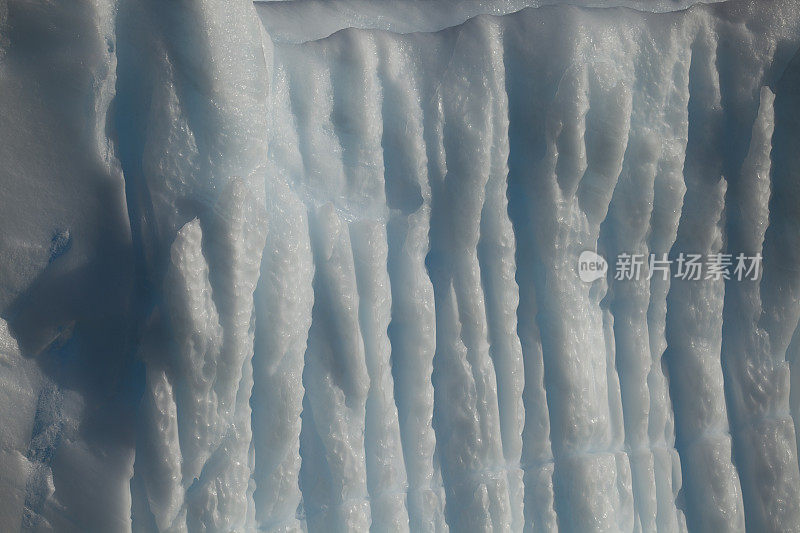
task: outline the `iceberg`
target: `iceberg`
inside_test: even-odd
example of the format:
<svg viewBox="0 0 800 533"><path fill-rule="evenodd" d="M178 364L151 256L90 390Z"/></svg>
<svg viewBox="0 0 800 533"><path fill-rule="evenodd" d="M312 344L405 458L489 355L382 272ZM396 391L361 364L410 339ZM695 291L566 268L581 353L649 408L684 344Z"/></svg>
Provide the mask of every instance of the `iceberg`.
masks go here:
<svg viewBox="0 0 800 533"><path fill-rule="evenodd" d="M797 0L696 2L691 0L494 0L92 1L72 3L8 0L0 3L0 451L0 530L75 532L413 531L650 532L794 531L800 528L800 472L795 417L800 417L800 126L800 5Z"/></svg>

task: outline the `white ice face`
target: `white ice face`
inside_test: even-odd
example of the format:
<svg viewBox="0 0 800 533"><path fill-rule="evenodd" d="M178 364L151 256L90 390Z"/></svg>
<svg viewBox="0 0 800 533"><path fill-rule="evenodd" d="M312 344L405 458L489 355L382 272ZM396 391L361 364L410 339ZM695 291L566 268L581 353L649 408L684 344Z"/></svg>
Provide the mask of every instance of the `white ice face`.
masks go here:
<svg viewBox="0 0 800 533"><path fill-rule="evenodd" d="M550 1L305 0L253 3L242 0L89 0L78 2L0 1L0 531L110 532L395 531L735 532L800 530L800 476L795 421L800 409L800 99L800 0L748 1L599 0L571 5Z"/></svg>

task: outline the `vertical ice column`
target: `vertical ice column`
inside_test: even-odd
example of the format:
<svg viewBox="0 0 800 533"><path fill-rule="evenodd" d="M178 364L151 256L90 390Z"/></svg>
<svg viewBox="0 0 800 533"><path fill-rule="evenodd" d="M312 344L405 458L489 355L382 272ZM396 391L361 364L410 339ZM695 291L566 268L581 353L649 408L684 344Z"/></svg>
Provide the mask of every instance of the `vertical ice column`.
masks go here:
<svg viewBox="0 0 800 533"><path fill-rule="evenodd" d="M254 358L253 421L255 461L254 479L257 487L254 496L257 527L264 531L303 530L304 521L296 516L301 503L299 475L301 461L299 456L302 402L305 391L302 381L304 358L314 296L312 286L314 270L306 208L290 185L302 172L303 168L297 144L297 137L292 116L285 70L276 68L271 103L270 169L266 190L268 230L256 299L255 350Z"/></svg>
<svg viewBox="0 0 800 533"><path fill-rule="evenodd" d="M508 127L509 123L501 24L495 22L479 26L489 57L486 67L490 108L486 139L490 162L481 217L480 236L477 248L486 309L489 349L496 375L501 438L511 511L511 531L522 531L524 524L524 483L521 465L522 439L525 417L523 401L524 371L521 343L518 334L517 313L520 297L515 275L517 269L515 236L508 212L507 185L509 148Z"/></svg>
<svg viewBox="0 0 800 533"><path fill-rule="evenodd" d="M759 287L761 279L739 279L735 271L740 253L749 258L760 256L769 216L769 196L770 155L774 125L773 94L766 86L761 92L758 114L753 125L749 150L737 182L731 184L729 195L740 200L728 212L728 251L731 255L731 278L726 285L722 354L727 373L733 436L737 454L748 459L738 462L749 525L765 530L791 529L800 526L800 516L796 507L785 505L779 502L798 501L800 487L794 426L789 409L789 366L785 360L784 349L776 353L772 351L770 332L765 330L762 321L762 303Z"/></svg>
<svg viewBox="0 0 800 533"><path fill-rule="evenodd" d="M625 443L630 455L636 528L645 531L679 531L681 523L675 500L681 484L672 473L680 468L672 430L671 409L667 383L661 367L661 358L664 348L663 331L667 289L671 273L659 271L650 276L647 265L651 252L659 260L663 259L675 240L683 189L680 172L665 172L666 166L682 165L685 146L685 87L679 85L688 75L688 63L679 61L686 51L680 32L668 29L653 28L660 51L653 50L647 39L640 38L633 27L625 36L624 49L631 62L615 61L634 76L630 132L622 169L600 236L600 245L609 263L611 282L607 298L614 320L614 337L616 349L616 366L620 379L625 425ZM644 258L644 265L638 277L615 280L616 260L622 254L637 255ZM672 190L676 185L678 193L663 197L662 189ZM605 129L592 136L607 134ZM665 78L675 83L664 83Z"/></svg>
<svg viewBox="0 0 800 533"><path fill-rule="evenodd" d="M386 270L388 247L386 241L386 230L384 224L364 220L351 226L351 233L360 301L359 312L370 384L366 408L365 435L367 477L372 513L371 531L408 531L408 514L405 494L406 478L403 458L389 357L390 348L387 333L391 308L391 300L388 274Z"/></svg>
<svg viewBox="0 0 800 533"><path fill-rule="evenodd" d="M677 263L677 268L669 290L666 323L667 350L665 354L675 415L677 447L680 454L686 494L688 527L720 531L740 531L745 527L739 478L733 463L722 369L720 362L724 281L689 277L686 264ZM720 219L724 205L726 182L722 174L719 138L721 124L720 89L715 66L715 41L703 16L694 20L697 30L692 32L692 54L688 80L689 96L688 107L689 127L684 169L686 192L676 241L670 255L678 262L681 254L698 254L703 258L722 250Z"/></svg>
<svg viewBox="0 0 800 533"><path fill-rule="evenodd" d="M326 64L315 57L318 53L326 60L334 55L321 43L309 43L310 50L294 49L283 58L290 78L292 108L296 114L299 145L304 169L295 185L303 194L309 213L309 226L315 271L313 284L314 301L303 375L305 391L300 439L301 468L300 482L306 519L310 529L325 529L339 531L368 529L372 520L367 483L366 455L364 438L367 400L370 383L359 316L359 300L352 244L346 213L354 180L345 172L342 143L337 136L333 120L336 110L336 89Z"/></svg>
<svg viewBox="0 0 800 533"><path fill-rule="evenodd" d="M144 422L174 429L162 432L143 431L138 447L143 451L154 447L169 455L156 454L148 466L146 452L136 461L144 481L144 491L135 492L138 528L148 529L146 509L158 511L157 521L178 530L234 530L252 526L254 515L252 474L250 393L252 389L253 295L258 277L266 230L264 183L266 173L268 68L260 26L250 3L209 0L190 4L145 3L126 7L123 24L149 19L160 32L152 47L146 47L136 63L142 83L153 82L150 98L132 90L120 98L119 107L128 111L149 109L151 119L141 131L131 124L126 125L125 174L136 197L140 236L150 279L160 283L166 249L173 248L163 303L153 312L147 335L156 345L143 344L148 376ZM170 496L161 500L163 486L146 479L169 478ZM175 510L182 494L183 506ZM181 465L177 483L176 465ZM175 430L174 413L179 414Z"/></svg>
<svg viewBox="0 0 800 533"><path fill-rule="evenodd" d="M329 203L312 213L311 232L316 271L314 282L315 297L303 378L306 389L300 447L302 462L300 481L309 528L315 530L347 531L368 529L371 522L370 505L368 498L364 442L365 416L369 381L364 355L364 345L359 326L359 306L351 243L347 225Z"/></svg>
<svg viewBox="0 0 800 533"><path fill-rule="evenodd" d="M345 31L330 40L334 102L335 127L342 149L343 166L348 186L344 201L359 213L348 223L358 295L358 317L369 384L365 415L365 445L366 477L371 509L371 531L407 531L409 519L404 495L406 479L390 363L391 348L387 332L390 320L392 299L389 276L387 271L388 247L386 223L387 216L384 173L382 117L383 95L378 69L378 50L372 33Z"/></svg>
<svg viewBox="0 0 800 533"><path fill-rule="evenodd" d="M610 313L600 307L605 290L602 281L592 285L581 283L575 267L581 251L594 249L620 168L628 133L631 95L623 73L613 71L614 60L606 60L616 47L608 34L596 35L590 30L598 25L586 23L575 10L528 15L530 24L542 23L538 16L561 28L561 34L551 36L556 43L565 40L561 54L545 54L532 50L530 42L519 45L531 54L520 60L525 74L535 78L528 85L539 102L526 107L511 107L531 122L525 133L515 127L512 157L516 194L522 194L526 203L515 207L517 221L530 220L531 251L535 257L533 271L542 344L553 452L555 457L554 502L561 529L580 531L590 528L609 531L633 529L633 514L628 457L622 449L623 429L618 380L614 368L614 350ZM601 124L606 134L601 143L592 140L591 132L598 131ZM530 155L514 155L514 147L527 151ZM518 81L511 88L516 92L526 86ZM509 96L518 102L524 93ZM550 73L541 79L534 77L540 72ZM577 35L577 42L566 42Z"/></svg>
<svg viewBox="0 0 800 533"><path fill-rule="evenodd" d="M203 518L202 528L242 528L246 518L248 524L252 521L254 512L250 479L253 467L250 450L252 437L250 397L252 390L253 323L254 295L264 245L265 227L263 181L259 188L247 187L242 180L234 179L230 183L215 211L219 215L204 243L208 245L209 273L222 329L222 342L216 372L217 396L220 410L227 425L216 453L220 454L219 462L214 456L204 467L208 479L199 478L200 485L187 492L187 502L190 508L196 505L203 515L208 514L210 505L215 510L208 519ZM263 173L256 176L263 180Z"/></svg>
<svg viewBox="0 0 800 533"><path fill-rule="evenodd" d="M252 385L248 359L238 354L248 353L241 345L252 342L249 313L243 305L254 290L250 270L257 266L252 263L239 263L240 258L257 256L253 248L247 249L240 244L224 252L232 260L226 265L232 272L225 277L233 282L227 307L219 301L226 297L224 291L213 292L200 222L195 220L181 228L172 249L171 265L166 278L165 311L175 348L160 346L157 340L165 331L152 330L142 349L147 368L147 385L143 407L143 428L136 465L142 476L149 507L160 529L223 529L243 524L250 511L250 421L249 396ZM231 217L228 235L242 234L242 226L254 222L243 216L241 190L235 184L220 208ZM241 331L226 343L226 330ZM227 311L229 319L223 318L220 309ZM256 241L254 247L260 249L264 242ZM228 237L220 245L231 242Z"/></svg>
<svg viewBox="0 0 800 533"><path fill-rule="evenodd" d="M530 12L504 20L504 45L505 81L509 113L508 209L515 233L516 263L515 279L519 286L518 329L524 364L524 385L523 398L525 413L521 459L524 485L524 531L549 532L557 530L557 518L554 507L553 479L554 463L550 435L550 424L541 333L538 326L539 305L534 268L538 257L532 237L540 221L530 206L531 199L536 193L531 183L530 172L538 154L539 142L538 136L544 129L541 113L542 79L529 73L538 71L545 52L524 36L534 35L537 20ZM556 38L554 24L548 24L540 35L543 42Z"/></svg>
<svg viewBox="0 0 800 533"><path fill-rule="evenodd" d="M477 18L447 35L437 63L426 65L430 72L438 73L430 98L438 103L445 174L431 177L432 200L431 247L427 260L435 295L437 329L433 379L435 395L434 420L446 494L448 524L457 531L475 528L505 530L513 525L497 393L498 384L489 350L487 319L478 249L487 182L491 173L494 142L504 142L506 130L494 131L494 107L486 104L503 90L502 79L494 78L501 49L498 29L486 18ZM521 388L508 393L521 395Z"/></svg>
<svg viewBox="0 0 800 533"><path fill-rule="evenodd" d="M688 133L688 84L690 57L689 43L684 30L676 30L668 39L672 45L665 54L664 70L654 72L652 83L660 87L665 79L672 80L663 96L663 124L666 131L660 139L661 149L653 185L652 210L649 223L648 248L652 253L661 254L669 252L676 240L685 189L683 170ZM657 526L665 531L686 531L685 517L682 510L676 507L682 480L680 457L675 447L675 428L673 408L665 367L667 298L671 280L655 274L649 281L650 302L647 312L649 348L653 364L647 379L650 396L650 407L648 430L655 467L654 471L657 506Z"/></svg>
<svg viewBox="0 0 800 533"><path fill-rule="evenodd" d="M383 139L387 205L389 209L387 232L389 244L387 262L392 294L392 317L388 331L392 346L392 371L404 460L408 480L407 503L410 527L414 531L443 531L448 527L444 519L444 494L439 484L441 475L434 461L435 437L432 425L433 408L432 363L435 347L435 323L433 289L425 267L425 257L429 248L430 208L430 187L427 180L427 159L423 115L417 78L420 74L408 53L407 38L377 34L376 38L381 56L380 74L383 88Z"/></svg>
<svg viewBox="0 0 800 533"><path fill-rule="evenodd" d="M372 529L376 531L407 531L409 518L406 501L406 475L401 443L399 424L390 364L390 348L387 331L391 310L391 300L388 274L386 269L388 248L386 241L386 227L381 223L365 221L351 226L357 279L361 304L359 308L364 341L367 367L370 377L370 387L366 415L366 441L367 477L372 509Z"/></svg>
<svg viewBox="0 0 800 533"><path fill-rule="evenodd" d="M218 436L223 425L218 408L214 380L220 353L221 330L217 310L212 299L207 264L202 252L202 231L199 221L195 219L180 229L171 249L171 261L166 277L166 311L170 317L168 325L176 340L176 349L170 350L159 345L159 336L166 334L152 327L140 350L147 368L147 380L142 413L142 433L137 447L136 474L142 476L148 506L158 528L164 530L186 531L188 524L184 503L189 480L197 479L219 443ZM182 416L177 418L178 407Z"/></svg>
<svg viewBox="0 0 800 533"><path fill-rule="evenodd" d="M714 31L718 40L716 65L719 77L723 125L718 146L722 147L723 171L728 183L725 205L725 250L730 260L730 279L725 284L721 354L735 463L741 481L743 504L747 528L755 530L791 530L799 528L797 504L799 486L794 426L789 411L789 369L783 350L772 351L770 333L762 320L764 307L759 290L760 281L739 278L736 273L739 253L749 258L763 252L764 233L770 221L769 204L774 111L772 92L764 87L782 68L782 54L775 45L775 34L782 31L780 25L770 21L770 10L766 10L762 19L743 28L715 20ZM769 260L774 267L779 256L769 253Z"/></svg>

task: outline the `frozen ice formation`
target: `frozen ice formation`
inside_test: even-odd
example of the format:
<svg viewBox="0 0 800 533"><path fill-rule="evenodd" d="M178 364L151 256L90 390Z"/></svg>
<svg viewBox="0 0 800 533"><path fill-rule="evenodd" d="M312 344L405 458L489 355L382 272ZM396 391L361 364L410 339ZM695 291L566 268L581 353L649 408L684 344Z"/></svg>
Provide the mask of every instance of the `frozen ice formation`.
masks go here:
<svg viewBox="0 0 800 533"><path fill-rule="evenodd" d="M800 57L800 1L595 0L576 5L547 1L302 0L253 4L244 0L89 0L82 2L0 1L0 530L74 532L414 531L715 532L800 530L800 487L795 420L800 414ZM647 277L616 279L613 259L627 255L763 255L757 279ZM588 249L608 259L607 273L592 283L580 280L577 261Z"/></svg>

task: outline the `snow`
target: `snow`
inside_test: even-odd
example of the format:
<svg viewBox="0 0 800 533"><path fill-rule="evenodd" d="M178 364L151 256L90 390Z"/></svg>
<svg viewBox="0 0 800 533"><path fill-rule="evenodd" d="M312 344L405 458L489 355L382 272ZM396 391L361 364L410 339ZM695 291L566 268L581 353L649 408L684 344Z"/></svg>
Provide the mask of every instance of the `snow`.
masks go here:
<svg viewBox="0 0 800 533"><path fill-rule="evenodd" d="M144 2L94 0L77 5L9 0L0 6L0 352L0 529L44 531L792 531L800 528L800 469L798 465L800 269L799 201L800 6L796 0L719 2L604 0L578 5L510 0L449 2L344 0ZM763 254L763 275L755 280L615 279L615 258L623 254ZM584 282L577 272L579 257L606 258L605 275Z"/></svg>

